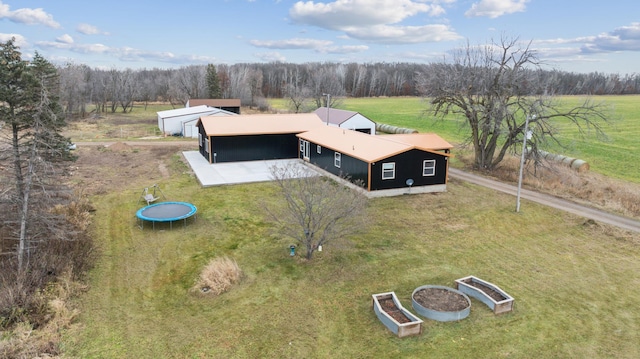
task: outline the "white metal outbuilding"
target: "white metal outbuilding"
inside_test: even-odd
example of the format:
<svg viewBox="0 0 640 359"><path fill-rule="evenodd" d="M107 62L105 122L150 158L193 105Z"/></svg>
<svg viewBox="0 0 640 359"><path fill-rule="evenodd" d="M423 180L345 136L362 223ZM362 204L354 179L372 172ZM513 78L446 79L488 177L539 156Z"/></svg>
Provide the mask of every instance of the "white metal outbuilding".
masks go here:
<svg viewBox="0 0 640 359"><path fill-rule="evenodd" d="M206 105L162 111L157 112L158 118L158 127L163 134L168 135L176 135L197 138L198 134L196 127L197 120L203 116L235 116L235 113L216 108L206 106Z"/></svg>
<svg viewBox="0 0 640 359"><path fill-rule="evenodd" d="M363 115L357 112L331 108L327 109L327 107L320 107L314 113L319 116L323 122L331 126L357 131L374 135L376 134L376 123Z"/></svg>

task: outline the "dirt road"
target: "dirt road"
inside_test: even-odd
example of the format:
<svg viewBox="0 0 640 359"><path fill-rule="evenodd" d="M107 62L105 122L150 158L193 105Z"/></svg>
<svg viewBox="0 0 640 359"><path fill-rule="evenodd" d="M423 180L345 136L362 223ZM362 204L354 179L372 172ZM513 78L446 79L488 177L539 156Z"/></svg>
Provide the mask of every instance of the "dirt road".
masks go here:
<svg viewBox="0 0 640 359"><path fill-rule="evenodd" d="M525 199L572 213L579 216L591 219L595 221L609 224L629 231L640 232L640 221L629 218L616 215L552 196L537 192L524 189L521 189L521 199ZM456 169L450 168L450 177L459 179L516 196L518 187L489 179ZM516 202L514 197L514 211Z"/></svg>

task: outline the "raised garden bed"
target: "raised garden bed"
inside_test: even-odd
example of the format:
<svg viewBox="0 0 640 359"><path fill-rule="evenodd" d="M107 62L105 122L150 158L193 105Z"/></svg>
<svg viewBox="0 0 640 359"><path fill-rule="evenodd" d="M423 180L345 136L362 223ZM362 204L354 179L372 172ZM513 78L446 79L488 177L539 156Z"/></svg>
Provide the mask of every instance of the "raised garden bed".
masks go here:
<svg viewBox="0 0 640 359"><path fill-rule="evenodd" d="M403 307L394 292L387 292L372 295L373 301L373 310L380 321L390 330L400 338L409 336L422 334L422 325L423 321Z"/></svg>
<svg viewBox="0 0 640 359"><path fill-rule="evenodd" d="M469 297L465 294L455 289L446 286L430 285L425 285L415 289L412 294L412 305L415 311L420 315L427 318L438 321L456 321L466 318L470 312L471 303Z"/></svg>
<svg viewBox="0 0 640 359"><path fill-rule="evenodd" d="M479 300L491 308L495 314L499 314L512 311L513 310L514 298L509 295L500 288L494 284L483 280L474 276L469 276L455 280L458 290L470 296Z"/></svg>

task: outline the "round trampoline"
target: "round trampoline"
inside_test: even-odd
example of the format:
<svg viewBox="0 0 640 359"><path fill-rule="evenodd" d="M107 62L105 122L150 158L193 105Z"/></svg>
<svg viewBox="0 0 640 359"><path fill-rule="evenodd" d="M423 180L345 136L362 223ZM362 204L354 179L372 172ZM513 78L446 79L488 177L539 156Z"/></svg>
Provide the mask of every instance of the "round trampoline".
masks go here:
<svg viewBox="0 0 640 359"><path fill-rule="evenodd" d="M183 220L186 227L186 220L196 214L197 209L193 204L185 202L162 202L160 203L152 204L142 208L137 211L136 215L141 224L142 229L144 226L144 222L151 222L155 229L155 222L169 222L171 227L173 222Z"/></svg>

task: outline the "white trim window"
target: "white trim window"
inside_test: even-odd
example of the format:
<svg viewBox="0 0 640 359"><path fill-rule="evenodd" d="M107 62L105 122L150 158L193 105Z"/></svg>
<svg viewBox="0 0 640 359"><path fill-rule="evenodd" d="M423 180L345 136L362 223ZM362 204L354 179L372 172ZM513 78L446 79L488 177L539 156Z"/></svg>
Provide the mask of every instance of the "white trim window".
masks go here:
<svg viewBox="0 0 640 359"><path fill-rule="evenodd" d="M341 166L341 153L337 152L335 152L334 157L334 166L338 168L342 167Z"/></svg>
<svg viewBox="0 0 640 359"><path fill-rule="evenodd" d="M205 138L204 143L204 149L205 153L209 153L209 142L208 138Z"/></svg>
<svg viewBox="0 0 640 359"><path fill-rule="evenodd" d="M299 144L300 142L300 152L303 153L304 153L304 146L305 140L301 139L300 138Z"/></svg>
<svg viewBox="0 0 640 359"><path fill-rule="evenodd" d="M203 142L202 139L202 134L200 133L198 133L198 143L201 148Z"/></svg>
<svg viewBox="0 0 640 359"><path fill-rule="evenodd" d="M322 149L321 145L317 145L317 154L321 154L321 149Z"/></svg>
<svg viewBox="0 0 640 359"><path fill-rule="evenodd" d="M436 160L424 160L423 163L423 176L435 176L436 162Z"/></svg>
<svg viewBox="0 0 640 359"><path fill-rule="evenodd" d="M386 163L382 163L382 180L387 180L396 178L395 177L395 162L390 162Z"/></svg>

